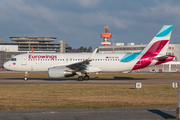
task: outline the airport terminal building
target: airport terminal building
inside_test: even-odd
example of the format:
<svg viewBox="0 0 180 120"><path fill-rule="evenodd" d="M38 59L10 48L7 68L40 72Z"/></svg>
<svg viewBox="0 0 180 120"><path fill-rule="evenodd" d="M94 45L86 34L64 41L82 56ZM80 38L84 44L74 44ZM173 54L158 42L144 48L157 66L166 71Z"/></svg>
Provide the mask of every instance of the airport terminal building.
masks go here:
<svg viewBox="0 0 180 120"><path fill-rule="evenodd" d="M65 40L60 40L59 43L55 43L56 38L54 37L26 37L22 36L24 37L10 37L10 38L12 42L2 42L2 38L0 38L0 68L2 68L4 62L7 61L12 58L12 56L23 53L27 53L30 49L31 50L31 52L33 47L33 52L42 52L40 53L54 52L63 53L68 52L68 45Z"/></svg>

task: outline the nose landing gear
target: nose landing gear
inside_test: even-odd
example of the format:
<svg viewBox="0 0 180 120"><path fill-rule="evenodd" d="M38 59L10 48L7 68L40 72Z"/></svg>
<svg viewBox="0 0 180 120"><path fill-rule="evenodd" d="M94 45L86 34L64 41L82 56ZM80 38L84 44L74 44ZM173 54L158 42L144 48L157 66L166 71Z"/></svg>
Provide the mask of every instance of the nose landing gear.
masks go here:
<svg viewBox="0 0 180 120"><path fill-rule="evenodd" d="M24 80L27 81L28 79L28 74L29 74L26 70Z"/></svg>

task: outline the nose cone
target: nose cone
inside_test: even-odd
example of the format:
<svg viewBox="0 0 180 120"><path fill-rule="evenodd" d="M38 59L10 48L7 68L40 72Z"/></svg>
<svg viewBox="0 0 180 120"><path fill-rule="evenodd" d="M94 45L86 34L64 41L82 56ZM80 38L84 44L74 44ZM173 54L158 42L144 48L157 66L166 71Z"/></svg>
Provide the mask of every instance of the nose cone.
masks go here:
<svg viewBox="0 0 180 120"><path fill-rule="evenodd" d="M8 69L8 63L6 61L3 65L4 68L7 69Z"/></svg>

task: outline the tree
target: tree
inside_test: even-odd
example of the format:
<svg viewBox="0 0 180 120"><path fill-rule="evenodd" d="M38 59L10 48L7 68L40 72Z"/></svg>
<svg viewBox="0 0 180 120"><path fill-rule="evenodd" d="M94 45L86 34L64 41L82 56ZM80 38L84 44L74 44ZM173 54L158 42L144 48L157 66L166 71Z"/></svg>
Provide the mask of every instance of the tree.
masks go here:
<svg viewBox="0 0 180 120"><path fill-rule="evenodd" d="M92 52L93 51L91 47L91 45L87 50L87 52Z"/></svg>
<svg viewBox="0 0 180 120"><path fill-rule="evenodd" d="M68 52L70 53L74 53L87 52L92 52L93 51L91 47L87 48L82 46L80 48L76 49L69 46L68 47Z"/></svg>

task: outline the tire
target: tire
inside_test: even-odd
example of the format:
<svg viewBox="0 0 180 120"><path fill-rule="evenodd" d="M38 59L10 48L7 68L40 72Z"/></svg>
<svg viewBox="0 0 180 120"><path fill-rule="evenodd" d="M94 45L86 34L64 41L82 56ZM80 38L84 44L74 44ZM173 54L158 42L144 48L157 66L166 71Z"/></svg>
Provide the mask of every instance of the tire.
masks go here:
<svg viewBox="0 0 180 120"><path fill-rule="evenodd" d="M89 76L85 76L84 79L85 80L89 80L91 78Z"/></svg>
<svg viewBox="0 0 180 120"><path fill-rule="evenodd" d="M83 76L79 76L78 79L78 81L83 81L84 79L84 77Z"/></svg>
<svg viewBox="0 0 180 120"><path fill-rule="evenodd" d="M26 81L29 79L26 77L23 79Z"/></svg>

